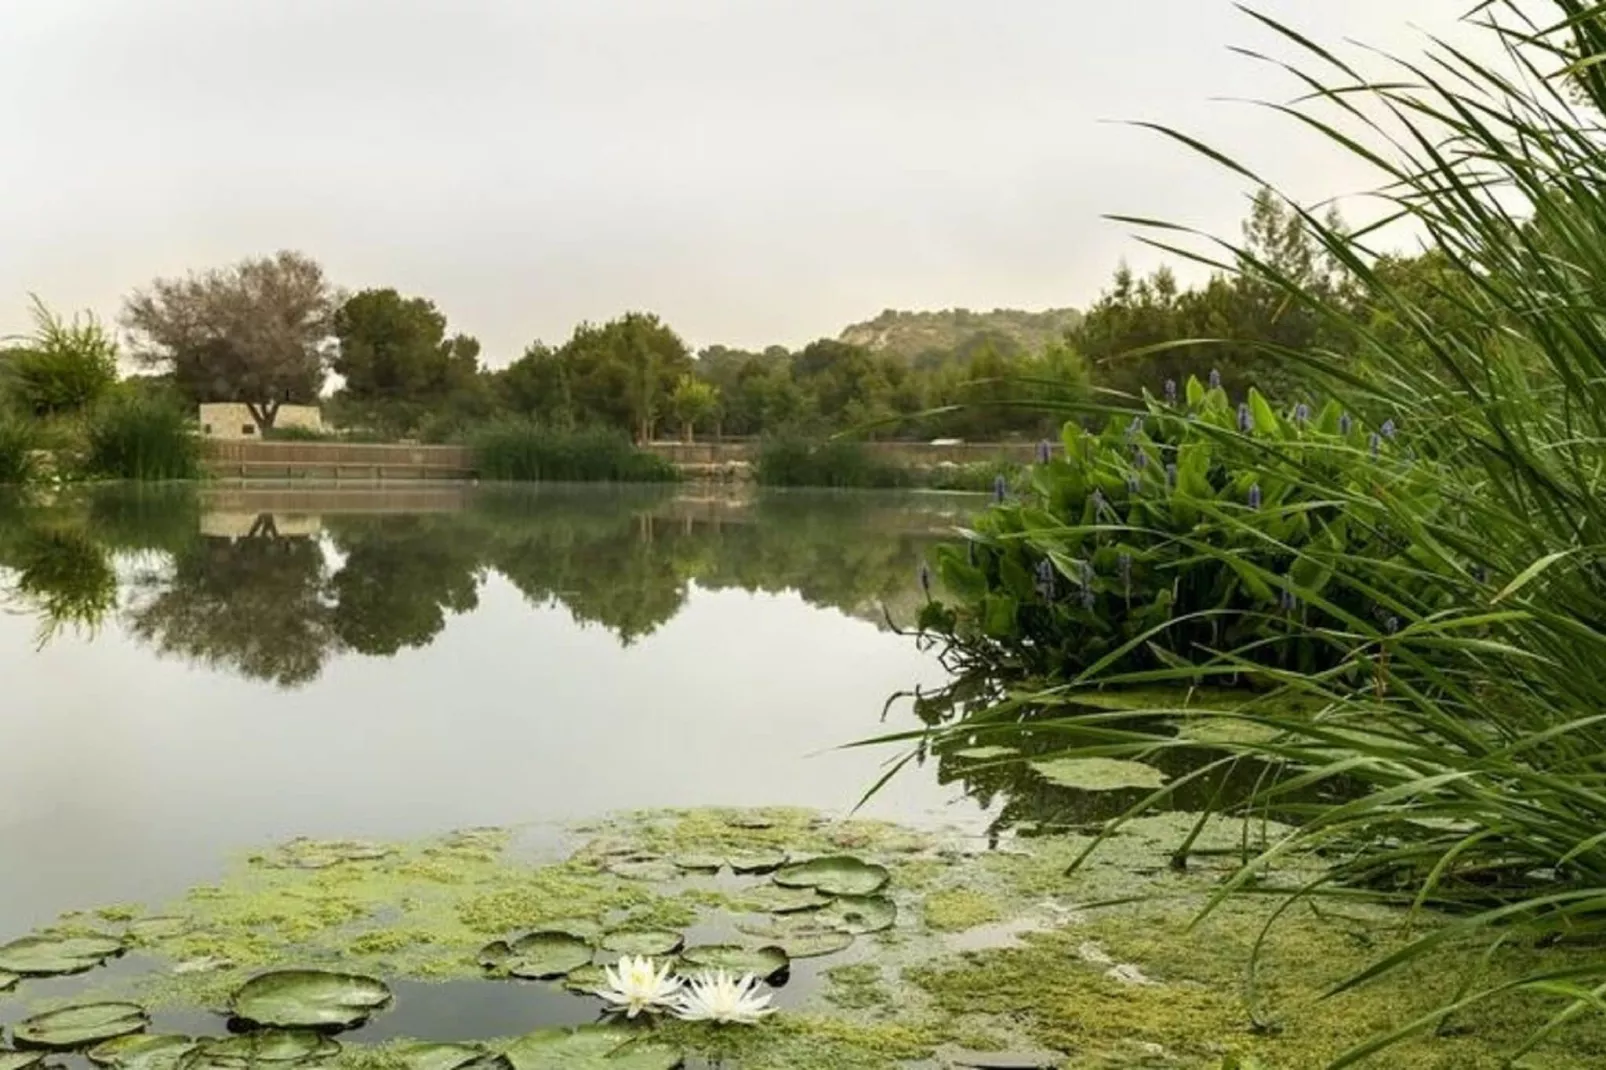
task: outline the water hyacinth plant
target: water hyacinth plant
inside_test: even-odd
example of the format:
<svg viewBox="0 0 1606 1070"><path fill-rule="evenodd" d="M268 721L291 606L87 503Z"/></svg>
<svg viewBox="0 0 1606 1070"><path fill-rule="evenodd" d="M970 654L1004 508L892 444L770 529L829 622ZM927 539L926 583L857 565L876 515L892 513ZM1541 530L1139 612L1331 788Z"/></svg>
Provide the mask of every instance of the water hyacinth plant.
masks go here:
<svg viewBox="0 0 1606 1070"><path fill-rule="evenodd" d="M1059 672L1060 684L977 713L996 725L1010 705L1038 725L1095 738L1098 755L1138 754L1177 744L1139 719L1117 726L1071 702L1081 689L1249 676L1276 698L1300 697L1317 711L1293 715L1274 702L1246 707L1265 737L1221 743L1224 752L1291 770L1305 787L1344 777L1348 799L1302 807L1300 824L1223 882L1206 912L1242 892L1266 893L1262 878L1292 856L1319 871L1282 892L1288 907L1324 895L1407 907L1416 917L1411 937L1335 988L1342 992L1451 948L1481 947L1491 959L1525 948L1526 978L1492 984L1470 971L1436 1011L1387 1025L1330 1063L1334 1069L1363 1063L1411 1031L1460 1029L1494 1000L1548 1000L1550 1022L1510 1053L1513 1062L1571 1021L1606 1010L1606 956L1562 969L1546 962L1545 948L1598 938L1606 919L1606 601L1606 316L1606 150L1606 7L1580 0L1545 5L1493 0L1474 12L1500 65L1464 48L1436 47L1432 58L1369 80L1338 54L1266 17L1255 16L1299 55L1300 103L1277 108L1376 172L1384 212L1416 223L1438 267L1426 289L1389 270L1362 236L1302 210L1303 225L1350 275L1351 299L1285 276L1229 241L1221 258L1177 246L1175 227L1158 239L1184 254L1256 275L1286 303L1312 309L1353 340L1348 352L1275 352L1329 377L1343 399L1312 417L1344 444L1342 464L1319 464L1300 435L1259 437L1262 510L1229 512L1204 501L1168 501L1208 518L1209 530L1176 531L1148 511L1113 533L1075 516L1078 485L1042 484L1038 506L997 509L977 527L977 568L942 577L964 600L930 622L978 670ZM1325 665L1268 658L1263 618L1240 601L1183 663L1138 655L1181 623L1213 617L1209 604L1110 636L1096 659L1078 655L1077 639L1114 628L1023 597L1013 574L1033 560L1152 530L1181 547L1168 564L1176 591L1201 572L1255 579L1283 596L1288 642L1325 644ZM1168 585L1149 579L1153 548L1134 544L1140 587L1164 599ZM1235 812L1272 807L1286 789L1273 777ZM1257 183L1253 170L1178 133L1176 139ZM1293 505L1310 530L1264 527ZM1341 539L1319 520L1330 503L1341 507ZM1386 406L1399 414L1366 431L1363 417ZM1252 957L1248 989L1253 1011L1258 972ZM1402 428L1426 429L1407 446ZM1196 477L1179 461L1181 488Z"/></svg>

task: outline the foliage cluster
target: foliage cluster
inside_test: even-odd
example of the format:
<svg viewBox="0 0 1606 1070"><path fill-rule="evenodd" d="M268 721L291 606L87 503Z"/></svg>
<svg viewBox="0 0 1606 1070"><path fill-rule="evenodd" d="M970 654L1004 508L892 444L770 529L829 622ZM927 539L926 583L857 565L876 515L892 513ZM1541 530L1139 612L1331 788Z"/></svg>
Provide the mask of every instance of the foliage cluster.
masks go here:
<svg viewBox="0 0 1606 1070"><path fill-rule="evenodd" d="M476 468L482 478L495 481L552 482L671 482L678 478L677 469L669 462L634 445L624 434L602 427L558 429L526 421L508 420L483 426L471 439Z"/></svg>

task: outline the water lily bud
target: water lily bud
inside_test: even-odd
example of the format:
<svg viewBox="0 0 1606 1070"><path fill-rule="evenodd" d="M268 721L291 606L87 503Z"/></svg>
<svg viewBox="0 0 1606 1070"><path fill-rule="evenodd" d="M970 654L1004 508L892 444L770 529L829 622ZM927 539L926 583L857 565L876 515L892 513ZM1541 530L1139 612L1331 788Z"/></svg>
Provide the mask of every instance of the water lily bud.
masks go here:
<svg viewBox="0 0 1606 1070"><path fill-rule="evenodd" d="M1175 404L1178 396L1178 387L1175 379L1167 379L1164 384L1164 396L1168 404Z"/></svg>
<svg viewBox="0 0 1606 1070"><path fill-rule="evenodd" d="M1247 498L1248 504L1251 509L1260 509L1262 502L1262 492L1259 484L1255 483L1249 488Z"/></svg>
<svg viewBox="0 0 1606 1070"><path fill-rule="evenodd" d="M1249 407L1247 403L1240 403L1237 412L1237 426L1240 433L1246 434L1250 432L1252 425L1252 419Z"/></svg>
<svg viewBox="0 0 1606 1070"><path fill-rule="evenodd" d="M1221 387L1222 383L1222 378L1219 370L1212 369L1209 375L1209 385L1211 389L1217 389Z"/></svg>

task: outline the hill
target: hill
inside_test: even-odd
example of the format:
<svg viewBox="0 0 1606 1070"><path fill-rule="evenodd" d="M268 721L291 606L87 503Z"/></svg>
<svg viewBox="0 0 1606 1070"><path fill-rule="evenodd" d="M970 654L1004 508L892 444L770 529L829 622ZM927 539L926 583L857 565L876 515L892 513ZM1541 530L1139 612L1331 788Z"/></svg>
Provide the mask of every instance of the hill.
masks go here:
<svg viewBox="0 0 1606 1070"><path fill-rule="evenodd" d="M1035 352L1056 341L1081 320L1081 312L1068 308L1032 312L1010 309L996 309L985 312L957 308L948 310L919 312L886 310L872 320L847 327L839 337L840 341L877 351L893 353L911 360L931 351L955 351L978 335L1004 336L1012 340L1025 350Z"/></svg>

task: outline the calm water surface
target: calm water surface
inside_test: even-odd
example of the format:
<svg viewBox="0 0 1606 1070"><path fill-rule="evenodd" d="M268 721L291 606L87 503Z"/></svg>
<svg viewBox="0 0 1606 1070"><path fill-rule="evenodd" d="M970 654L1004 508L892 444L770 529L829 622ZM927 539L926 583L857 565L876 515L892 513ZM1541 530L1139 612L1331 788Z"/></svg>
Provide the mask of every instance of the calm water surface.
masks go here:
<svg viewBox="0 0 1606 1070"><path fill-rule="evenodd" d="M591 487L351 489L210 487L197 492L106 489L0 513L0 659L4 712L0 719L0 852L8 876L0 907L0 936L17 935L67 909L164 898L217 874L230 853L296 836L413 837L471 825L555 824L632 807L796 804L843 811L875 780L889 751L835 749L879 730L883 704L892 692L944 679L933 659L887 628L882 611L907 624L919 598L914 576L922 553L977 506L974 498L927 495L765 494ZM981 823L988 815L958 784L940 784L934 770L898 776L867 810L911 822ZM888 725L916 727L906 708L894 706Z"/></svg>

